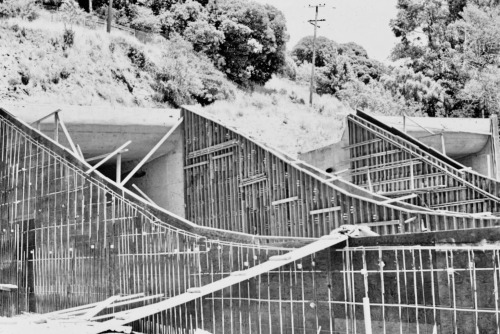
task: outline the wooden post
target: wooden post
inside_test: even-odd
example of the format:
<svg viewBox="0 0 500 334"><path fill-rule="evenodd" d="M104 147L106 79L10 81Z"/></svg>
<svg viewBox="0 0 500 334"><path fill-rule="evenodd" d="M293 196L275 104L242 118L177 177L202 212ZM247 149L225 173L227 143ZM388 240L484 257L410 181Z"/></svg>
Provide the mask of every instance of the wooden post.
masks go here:
<svg viewBox="0 0 500 334"><path fill-rule="evenodd" d="M59 142L59 121L58 112L55 113L54 121L55 125L54 132L54 140L57 142Z"/></svg>
<svg viewBox="0 0 500 334"><path fill-rule="evenodd" d="M139 188L134 184L132 184L132 187L143 197L149 202L154 205L159 206L148 196Z"/></svg>
<svg viewBox="0 0 500 334"><path fill-rule="evenodd" d="M494 164L493 172L495 179L500 180L500 150L499 139L498 118L496 114L490 116L491 126L491 131L492 135L491 136L492 155L493 166Z"/></svg>
<svg viewBox="0 0 500 334"><path fill-rule="evenodd" d="M113 0L109 0L108 12L107 23L107 32L109 33L111 32L112 18L112 12Z"/></svg>
<svg viewBox="0 0 500 334"><path fill-rule="evenodd" d="M445 145L444 134L445 133L441 132L441 136L442 152L445 156L446 154L446 150Z"/></svg>
<svg viewBox="0 0 500 334"><path fill-rule="evenodd" d="M64 134L65 134L66 138L67 139L71 149L75 155L79 156L79 154L73 141L61 117L60 117L58 113L56 113L55 116L57 119L62 129Z"/></svg>
<svg viewBox="0 0 500 334"><path fill-rule="evenodd" d="M95 170L103 164L114 156L118 154L127 146L132 142L129 140L107 156L96 164L93 167L86 171L87 174L89 174Z"/></svg>
<svg viewBox="0 0 500 334"><path fill-rule="evenodd" d="M373 192L373 188L371 180L370 171L369 169L367 172L367 179L368 185L370 192Z"/></svg>
<svg viewBox="0 0 500 334"><path fill-rule="evenodd" d="M491 155L489 154L486 155L487 169L487 176L491 178L492 178L492 172Z"/></svg>
<svg viewBox="0 0 500 334"><path fill-rule="evenodd" d="M413 161L411 161L410 164L410 189L414 189L415 188L414 181L414 176L413 165Z"/></svg>
<svg viewBox="0 0 500 334"><path fill-rule="evenodd" d="M116 165L116 183L118 183L118 185L121 181L122 158L122 154L121 152L117 154Z"/></svg>
<svg viewBox="0 0 500 334"><path fill-rule="evenodd" d="M406 130L406 115L403 114L403 131L404 133L408 132Z"/></svg>
<svg viewBox="0 0 500 334"><path fill-rule="evenodd" d="M370 307L370 301L368 297L364 297L363 300L363 308L365 327L365 333L368 334L372 334L371 318Z"/></svg>

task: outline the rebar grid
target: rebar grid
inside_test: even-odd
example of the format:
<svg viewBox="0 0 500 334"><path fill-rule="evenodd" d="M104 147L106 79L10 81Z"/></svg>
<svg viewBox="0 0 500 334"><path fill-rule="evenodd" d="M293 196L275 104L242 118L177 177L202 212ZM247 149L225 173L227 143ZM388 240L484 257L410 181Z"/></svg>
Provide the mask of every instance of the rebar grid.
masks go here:
<svg viewBox="0 0 500 334"><path fill-rule="evenodd" d="M0 117L0 278L3 283L12 283L20 288L14 292L0 292L0 314L10 315L24 311L46 312L99 301L115 294L131 294L143 292L150 294L164 294L165 298L181 293L200 284L199 268L204 254L217 252L216 258L223 263L221 275L229 275L232 270L241 270L247 268L250 262L243 260L250 255L267 256L283 253L287 248L252 245L221 241L214 241L169 225L154 215L142 205L132 202L106 185L85 174L82 169L70 163L59 154L38 142L5 118Z"/></svg>

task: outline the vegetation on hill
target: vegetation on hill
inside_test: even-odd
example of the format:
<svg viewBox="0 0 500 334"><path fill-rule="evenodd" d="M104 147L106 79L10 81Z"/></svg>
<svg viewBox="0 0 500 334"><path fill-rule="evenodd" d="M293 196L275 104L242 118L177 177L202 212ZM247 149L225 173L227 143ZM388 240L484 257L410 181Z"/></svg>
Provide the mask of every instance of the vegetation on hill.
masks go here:
<svg viewBox="0 0 500 334"><path fill-rule="evenodd" d="M397 6L398 12L397 16L391 23L392 30L400 41L393 52L393 59L406 61L406 68L420 75L420 79L412 80L412 83L419 84L431 81L430 89L436 91L439 98L424 99L424 111L431 116L438 115L469 117L480 117L498 113L500 109L500 6L498 1L468 0L455 1L427 0L417 2L408 0L398 0ZM405 89L401 84L399 89Z"/></svg>
<svg viewBox="0 0 500 334"><path fill-rule="evenodd" d="M235 86L212 63L205 54L194 52L190 43L178 37L153 45L144 45L134 38L118 32L110 35L65 23L51 22L50 17L42 11L40 19L29 21L23 20L23 16L0 20L0 60L3 65L3 75L0 79L0 99L5 100L23 100L29 102L57 102L89 105L108 104L115 104L127 106L175 106L183 104L198 103L205 105L219 99L230 99L234 97Z"/></svg>
<svg viewBox="0 0 500 334"><path fill-rule="evenodd" d="M415 101L396 89L388 83L398 82L392 77L397 70L391 69L380 62L370 58L363 47L354 43L339 44L325 37L318 37L317 42L317 55L315 59L316 70L315 83L316 92L322 95L333 95L354 109L367 109L384 114L398 114L405 113L411 115L419 115L423 112L420 103ZM311 69L313 37L307 36L300 40L290 53L296 67L295 73L289 64L284 72L290 78L303 83L309 82Z"/></svg>
<svg viewBox="0 0 500 334"><path fill-rule="evenodd" d="M168 39L178 35L191 43L195 51L205 54L219 70L225 73L230 80L244 87L248 87L265 84L284 64L288 37L285 18L282 13L273 6L260 4L256 2L243 0L198 1L194 0L172 1L158 1L114 0L115 18L118 23L134 27L160 33ZM103 17L107 15L107 1L94 1L94 7Z"/></svg>
<svg viewBox="0 0 500 334"><path fill-rule="evenodd" d="M311 107L308 103L309 93L309 87L288 79L274 77L266 85L251 92L237 90L235 101L217 101L204 109L225 123L233 126L249 134L255 139L261 142L280 149L292 155L301 152L305 152L340 140L345 124L345 116L352 111L336 98L330 95L314 95L314 103Z"/></svg>
<svg viewBox="0 0 500 334"><path fill-rule="evenodd" d="M291 155L308 150L335 140L341 134L342 120L348 110L341 102L329 95L315 96L315 105L309 106L306 102L308 98L308 86L282 78L273 77L265 86L254 84L252 89L241 89L229 80L226 73L219 71L206 53L196 51L192 43L177 34L167 40L160 38L157 43L144 45L134 38L116 30L109 34L72 24L70 18L65 23L52 21L52 14L36 8L37 18L30 22L24 14L9 14L9 18L0 19L0 59L3 69L0 79L0 99L8 103L101 105L159 107L167 107L193 103L207 105L208 111L232 125L261 141L282 149ZM15 5L15 0L10 0L1 4Z"/></svg>

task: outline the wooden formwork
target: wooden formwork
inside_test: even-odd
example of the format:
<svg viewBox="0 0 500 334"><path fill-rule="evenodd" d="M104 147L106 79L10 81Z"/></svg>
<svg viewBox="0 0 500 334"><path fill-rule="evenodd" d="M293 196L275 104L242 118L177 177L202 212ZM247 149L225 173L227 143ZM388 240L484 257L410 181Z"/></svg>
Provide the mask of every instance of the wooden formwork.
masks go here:
<svg viewBox="0 0 500 334"><path fill-rule="evenodd" d="M404 148L393 140L386 142L372 133L371 124L364 125L363 120L349 116L350 126L354 129L353 119L365 126L352 130L351 146L354 184L347 182L263 145L203 113L184 108L184 159L186 202L186 217L199 225L244 232L252 234L306 237L318 237L344 224L366 224L380 234L390 234L497 226L500 218L489 216L479 217L473 214L488 211L496 212L499 204L495 195L466 181L458 171L433 157L414 157L413 147ZM413 166L413 188L437 189L431 196L425 194L405 204L402 200L390 200L388 196L401 196L418 190L408 191L411 178L408 166ZM430 209L450 209L463 203L454 203L462 200L462 192L466 197L470 210L462 213L444 212ZM378 194L355 185L366 185L366 173L374 165L372 186L387 193ZM425 195L432 208L425 208Z"/></svg>
<svg viewBox="0 0 500 334"><path fill-rule="evenodd" d="M325 173L292 158L268 148L204 115L185 109L183 126L186 193L186 212L196 225L149 204L95 171L86 174L90 167L75 155L2 110L0 118L0 283L16 285L18 290L0 293L0 313L7 314L29 311L44 312L97 302L118 294L128 296L145 293L145 298L158 298L163 308L152 307L134 318L133 328L144 333L190 333L199 328L218 333L332 332L366 326L368 316L381 324L384 331L391 326L431 330L442 321L460 322L459 311L476 317L475 326L481 330L480 316L495 314L489 308L496 303L485 305L477 303L468 311L457 303L449 305L417 298L390 302L377 288L365 291L355 287L380 280L397 295L433 293L425 288L429 277L445 272L467 272L476 280L474 267L491 258L491 267L487 267L488 285L478 287L482 292L498 285L498 249L477 258L476 247L464 253L459 249L445 253L435 271L427 274L429 259L414 249L366 249L380 256L359 256L360 250L347 248L341 253L335 250L346 246L304 238L323 236L344 223L368 225L383 235L423 231L451 230L496 226L499 222L496 217L478 217L468 214L436 212L373 193ZM451 266L444 261L458 253L471 254L469 263ZM391 254L398 253L410 261L395 269L405 273L395 278ZM459 287L455 282L446 284L446 276L441 275L442 292ZM169 298L181 299L192 292L197 298L186 297L185 302L169 306ZM415 315L394 317L401 310ZM359 294L366 291L368 302ZM423 321L418 317L433 313ZM411 277L425 277L420 282ZM213 290L203 292L210 285Z"/></svg>
<svg viewBox="0 0 500 334"><path fill-rule="evenodd" d="M201 261L207 265L220 264L214 272L223 276L249 267L248 257L267 257L287 251L287 245L266 246L270 243L291 243L282 239L259 239L254 236L198 227L191 223L141 201L137 196L96 172L86 173L89 167L70 152L2 110L0 114L0 283L17 285L19 289L9 292L0 291L0 315L10 315L24 311L45 312L99 301L116 294L128 295L145 292L149 295L161 294L166 298L176 295L201 284Z"/></svg>
<svg viewBox="0 0 500 334"><path fill-rule="evenodd" d="M433 149L426 146L415 139L395 129L388 127L362 112L357 115L348 115L349 144L350 162L352 182L358 185L387 196L399 196L411 193L418 193L419 197L407 200L411 203L434 209L474 213L489 212L498 212L500 204L499 192L500 184L495 180L482 175L470 172L463 166Z"/></svg>

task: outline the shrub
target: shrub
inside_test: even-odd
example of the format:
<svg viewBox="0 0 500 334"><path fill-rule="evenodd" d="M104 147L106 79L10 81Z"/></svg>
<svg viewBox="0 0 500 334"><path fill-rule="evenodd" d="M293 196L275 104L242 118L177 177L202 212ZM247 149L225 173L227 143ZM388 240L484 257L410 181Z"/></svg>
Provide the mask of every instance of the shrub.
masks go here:
<svg viewBox="0 0 500 334"><path fill-rule="evenodd" d="M5 0L0 3L0 18L4 18L19 17L28 21L32 21L38 18L39 16L40 7L37 5L36 0Z"/></svg>
<svg viewBox="0 0 500 334"><path fill-rule="evenodd" d="M291 80L294 81L297 79L297 70L298 70L297 66L294 61L290 56L287 56L285 60L285 64L284 65L279 72L279 74L283 77Z"/></svg>
<svg viewBox="0 0 500 334"><path fill-rule="evenodd" d="M130 26L135 29L148 31L154 33L158 33L160 30L160 21L159 17L154 15L151 9L143 6L138 6L134 5L133 8L135 9L134 16L130 18Z"/></svg>
<svg viewBox="0 0 500 334"><path fill-rule="evenodd" d="M145 70L148 68L150 62L149 61L146 56L144 52L135 46L131 45L130 45L128 49L127 54L128 57L134 65L140 69Z"/></svg>
<svg viewBox="0 0 500 334"><path fill-rule="evenodd" d="M25 69L20 72L21 79L21 83L25 85L29 85L28 84L30 80L30 74L28 70L26 69Z"/></svg>
<svg viewBox="0 0 500 334"><path fill-rule="evenodd" d="M223 74L217 70L207 57L203 55L194 53L191 44L179 38L175 38L166 43L167 49L164 53L161 67L155 70L157 84L155 88L160 93L159 98L159 102L169 102L175 106L179 106L183 104L191 104L196 102L201 104L206 105L218 100L232 99L234 96L234 88Z"/></svg>
<svg viewBox="0 0 500 334"><path fill-rule="evenodd" d="M65 66L61 71L60 74L61 79L65 80L65 79L69 78L69 77L71 73Z"/></svg>
<svg viewBox="0 0 500 334"><path fill-rule="evenodd" d="M63 50L65 50L73 46L74 44L75 32L73 29L69 28L65 28L63 34Z"/></svg>

